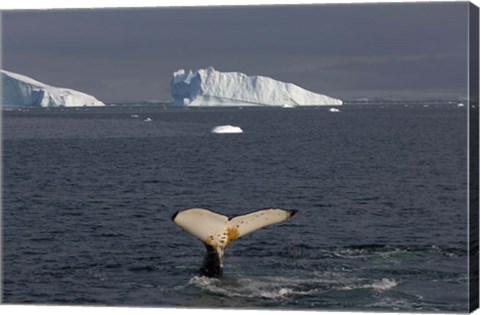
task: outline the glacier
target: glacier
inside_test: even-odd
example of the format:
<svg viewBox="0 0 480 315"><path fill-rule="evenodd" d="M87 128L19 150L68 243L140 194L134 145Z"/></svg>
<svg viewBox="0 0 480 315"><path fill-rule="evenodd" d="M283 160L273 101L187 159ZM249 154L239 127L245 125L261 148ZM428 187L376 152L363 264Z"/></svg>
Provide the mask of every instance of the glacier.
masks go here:
<svg viewBox="0 0 480 315"><path fill-rule="evenodd" d="M171 93L174 99L174 105L193 106L278 106L287 108L297 106L301 106L342 105L342 101L338 99L308 91L294 84L278 81L268 77L262 76L251 76L238 72L223 72L217 71L212 67L197 70L194 72L181 69L173 73L173 77L171 83Z"/></svg>
<svg viewBox="0 0 480 315"><path fill-rule="evenodd" d="M1 70L1 99L2 107L52 107L65 106L69 107L82 106L104 106L105 104L92 96L75 90L50 86L23 75L4 70Z"/></svg>

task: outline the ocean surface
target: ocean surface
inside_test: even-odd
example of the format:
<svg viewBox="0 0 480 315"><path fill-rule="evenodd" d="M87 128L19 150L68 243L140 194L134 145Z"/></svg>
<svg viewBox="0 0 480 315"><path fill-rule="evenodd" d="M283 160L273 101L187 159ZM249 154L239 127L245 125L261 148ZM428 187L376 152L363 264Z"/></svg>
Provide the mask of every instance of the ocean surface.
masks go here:
<svg viewBox="0 0 480 315"><path fill-rule="evenodd" d="M133 106L94 108L68 108L3 111L3 303L31 304L110 305L219 308L347 310L463 312L468 310L467 193L467 109L450 106L344 106L338 114L323 108L274 109L270 108L178 109L161 106ZM203 207L231 215L269 207L297 209L298 213L288 221L259 230L234 241L226 250L224 276L221 280L197 276L204 256L204 245L171 222L171 217L178 209ZM241 126L244 134L210 134L213 127L226 124Z"/></svg>

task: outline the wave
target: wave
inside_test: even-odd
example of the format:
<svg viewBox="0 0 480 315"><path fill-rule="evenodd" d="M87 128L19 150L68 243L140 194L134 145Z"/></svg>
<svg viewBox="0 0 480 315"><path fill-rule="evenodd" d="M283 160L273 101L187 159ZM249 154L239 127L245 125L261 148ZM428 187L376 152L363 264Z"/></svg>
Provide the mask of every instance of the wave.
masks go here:
<svg viewBox="0 0 480 315"><path fill-rule="evenodd" d="M393 279L391 279L383 278L382 280L376 281L371 284L368 284L361 287L364 288L371 288L377 291L381 291L388 290L396 286L397 286L397 282Z"/></svg>
<svg viewBox="0 0 480 315"><path fill-rule="evenodd" d="M386 262L421 261L435 259L466 257L467 253L465 249L440 247L435 245L425 246L394 246L375 244L354 245L341 247L318 247L300 243L293 243L287 245L273 253L266 253L265 250L259 251L258 255L263 256L269 254L288 259L309 259L314 260L337 259L345 260L345 262L352 261L363 261ZM246 254L250 254L250 249Z"/></svg>
<svg viewBox="0 0 480 315"><path fill-rule="evenodd" d="M234 277L219 279L209 278L201 276L195 276L190 279L186 287L193 287L199 289L205 293L227 297L258 298L280 300L288 300L300 296L308 296L315 297L320 296L324 293L330 293L334 291L365 290L371 290L378 293L389 290L397 286L397 281L394 279L365 279L352 277L345 273L319 272L315 272L309 276L304 278L292 277L275 276L265 277L244 277L237 275ZM177 289L183 290L185 287L177 287Z"/></svg>
<svg viewBox="0 0 480 315"><path fill-rule="evenodd" d="M428 257L443 256L452 258L453 257L461 257L467 255L466 251L454 248L442 248L436 245L424 246L389 246L377 244L367 244L363 245L355 245L338 248L327 249L326 251L330 251L331 256L335 257L351 259L361 258L364 259L401 259L405 260L418 259L422 259Z"/></svg>
<svg viewBox="0 0 480 315"><path fill-rule="evenodd" d="M211 293L224 296L233 297L258 297L268 299L273 299L284 298L290 295L299 293L288 287L278 286L278 283L265 282L247 278L241 279L231 282L223 282L222 280L209 278L201 276L196 276L190 279L189 284Z"/></svg>

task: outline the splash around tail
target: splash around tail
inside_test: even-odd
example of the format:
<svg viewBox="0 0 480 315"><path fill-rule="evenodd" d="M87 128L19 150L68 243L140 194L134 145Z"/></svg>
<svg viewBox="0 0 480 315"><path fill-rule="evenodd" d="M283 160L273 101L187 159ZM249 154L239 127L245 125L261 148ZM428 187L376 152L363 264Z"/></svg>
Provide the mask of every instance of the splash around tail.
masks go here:
<svg viewBox="0 0 480 315"><path fill-rule="evenodd" d="M288 210L276 208L263 209L230 218L222 214L207 209L199 208L192 208L178 211L172 217L173 222L204 243L206 247L206 252L201 270L200 271L201 275L208 277L219 278L223 276L223 261L224 251L230 242L242 236L269 225L282 222L293 216L298 210Z"/></svg>

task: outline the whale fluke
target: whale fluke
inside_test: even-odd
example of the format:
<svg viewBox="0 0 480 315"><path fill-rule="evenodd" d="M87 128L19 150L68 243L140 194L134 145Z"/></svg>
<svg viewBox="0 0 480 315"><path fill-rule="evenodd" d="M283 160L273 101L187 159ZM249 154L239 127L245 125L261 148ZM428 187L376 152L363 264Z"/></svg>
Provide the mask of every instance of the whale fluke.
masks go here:
<svg viewBox="0 0 480 315"><path fill-rule="evenodd" d="M298 210L289 210L274 208L264 209L237 216L230 218L222 214L207 209L199 208L192 208L178 211L172 217L173 222L204 243L207 250L202 267L200 271L202 275L209 277L221 277L223 273L223 257L224 251L230 242L242 236L269 225L282 222L294 215Z"/></svg>

